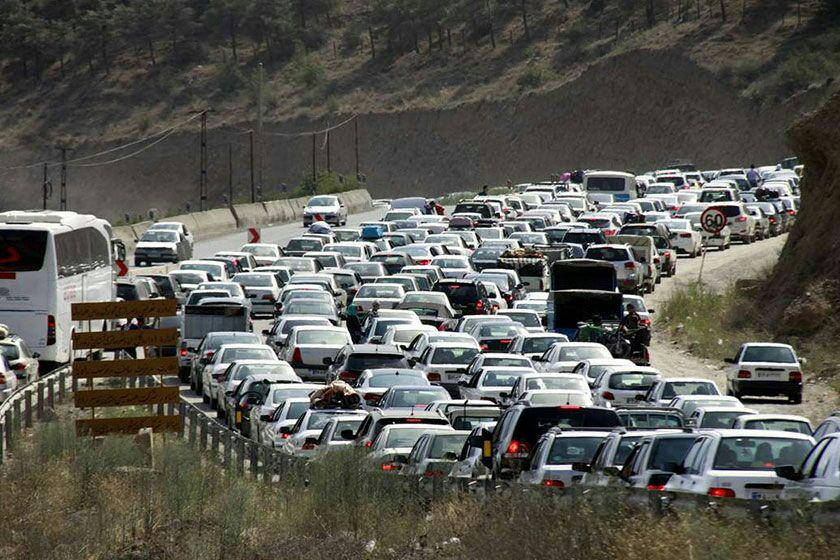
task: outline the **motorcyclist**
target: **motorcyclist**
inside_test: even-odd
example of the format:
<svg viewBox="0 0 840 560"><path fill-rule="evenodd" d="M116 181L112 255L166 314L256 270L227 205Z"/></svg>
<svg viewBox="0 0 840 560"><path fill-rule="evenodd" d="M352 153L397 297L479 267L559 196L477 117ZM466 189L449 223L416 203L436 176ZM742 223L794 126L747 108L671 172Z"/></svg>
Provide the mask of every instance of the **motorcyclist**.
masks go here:
<svg viewBox="0 0 840 560"><path fill-rule="evenodd" d="M626 311L619 325L629 331L635 331L641 324L641 318L640 316L632 304L626 304Z"/></svg>
<svg viewBox="0 0 840 560"><path fill-rule="evenodd" d="M631 349L631 353L638 353L643 352L644 348L650 344L650 331L646 326L641 323L641 317L631 303L626 305L626 312L620 323L620 331L622 331L630 344Z"/></svg>

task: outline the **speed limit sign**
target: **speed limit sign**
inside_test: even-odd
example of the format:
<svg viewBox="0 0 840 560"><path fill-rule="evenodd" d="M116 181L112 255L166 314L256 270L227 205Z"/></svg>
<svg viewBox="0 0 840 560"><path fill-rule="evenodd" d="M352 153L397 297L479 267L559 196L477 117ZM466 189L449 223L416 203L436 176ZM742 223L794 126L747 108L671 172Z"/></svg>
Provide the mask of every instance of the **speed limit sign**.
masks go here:
<svg viewBox="0 0 840 560"><path fill-rule="evenodd" d="M708 233L716 235L720 233L727 224L727 218L723 211L717 208L711 207L705 210L701 215L700 219L701 227Z"/></svg>

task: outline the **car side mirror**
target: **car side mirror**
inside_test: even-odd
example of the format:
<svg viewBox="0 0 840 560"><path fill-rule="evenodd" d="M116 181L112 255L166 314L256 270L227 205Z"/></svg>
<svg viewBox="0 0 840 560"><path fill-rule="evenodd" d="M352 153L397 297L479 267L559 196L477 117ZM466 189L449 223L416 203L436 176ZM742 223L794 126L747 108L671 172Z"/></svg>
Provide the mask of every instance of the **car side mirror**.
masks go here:
<svg viewBox="0 0 840 560"><path fill-rule="evenodd" d="M654 314L655 312L655 310L653 309L649 309L646 311L650 314Z"/></svg>
<svg viewBox="0 0 840 560"><path fill-rule="evenodd" d="M309 445L316 446L318 442L318 438L316 437L307 437L305 440L305 445Z"/></svg>
<svg viewBox="0 0 840 560"><path fill-rule="evenodd" d="M799 471L797 467L790 465L781 465L783 466L778 466L774 469L777 476L784 478L789 480L796 481L802 480L803 476Z"/></svg>
<svg viewBox="0 0 840 560"><path fill-rule="evenodd" d="M697 427L697 419L695 418L688 418L684 420L684 426L687 427L692 428Z"/></svg>
<svg viewBox="0 0 840 560"><path fill-rule="evenodd" d="M36 359L40 358L40 353L36 352L32 354L32 356L35 360Z"/></svg>
<svg viewBox="0 0 840 560"><path fill-rule="evenodd" d="M457 383L458 386L465 387L468 385L467 381L461 380L460 379Z"/></svg>
<svg viewBox="0 0 840 560"><path fill-rule="evenodd" d="M617 477L621 477L621 468L616 466L607 466L609 467L605 467L603 472L608 476Z"/></svg>
<svg viewBox="0 0 840 560"><path fill-rule="evenodd" d="M734 364L737 362L732 358L724 358L724 360L723 361L728 364Z"/></svg>
<svg viewBox="0 0 840 560"><path fill-rule="evenodd" d="M291 434L291 431L292 427L288 426L284 426L280 428L280 433L283 434Z"/></svg>
<svg viewBox="0 0 840 560"><path fill-rule="evenodd" d="M264 414L260 416L260 420L264 422L269 422L271 421L273 416L273 411L272 413Z"/></svg>
<svg viewBox="0 0 840 560"><path fill-rule="evenodd" d="M407 360L410 365L413 366L417 364L419 360L415 357L411 357L407 359Z"/></svg>
<svg viewBox="0 0 840 560"><path fill-rule="evenodd" d="M346 440L352 440L356 439L356 436L352 429L345 429L340 432L341 439Z"/></svg>
<svg viewBox="0 0 840 560"><path fill-rule="evenodd" d="M636 394L634 398L635 398L636 401L645 401L645 395L641 394Z"/></svg>
<svg viewBox="0 0 840 560"><path fill-rule="evenodd" d="M325 357L322 361L323 365L328 366L332 365L333 361L333 359L329 357Z"/></svg>
<svg viewBox="0 0 840 560"><path fill-rule="evenodd" d="M590 463L578 462L574 462L572 465L572 470L579 472L592 472Z"/></svg>
<svg viewBox="0 0 840 560"><path fill-rule="evenodd" d="M263 329L262 331L262 335L267 336L271 335L270 334L270 330L266 329Z"/></svg>
<svg viewBox="0 0 840 560"><path fill-rule="evenodd" d="M392 458L391 462L395 464L401 465L405 465L409 462L408 461L407 457L403 455L397 455Z"/></svg>
<svg viewBox="0 0 840 560"><path fill-rule="evenodd" d="M382 337L380 337L376 336L378 337L373 337L368 340L368 343L371 344L380 344L382 339Z"/></svg>
<svg viewBox="0 0 840 560"><path fill-rule="evenodd" d="M504 399L509 398L510 394L507 392L501 392L500 395L500 397Z"/></svg>

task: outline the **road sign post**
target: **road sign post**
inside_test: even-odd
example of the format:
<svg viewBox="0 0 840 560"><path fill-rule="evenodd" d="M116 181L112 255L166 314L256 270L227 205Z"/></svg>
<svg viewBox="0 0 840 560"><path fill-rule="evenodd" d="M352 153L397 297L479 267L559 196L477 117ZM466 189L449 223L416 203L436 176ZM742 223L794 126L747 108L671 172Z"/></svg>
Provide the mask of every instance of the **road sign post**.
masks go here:
<svg viewBox="0 0 840 560"><path fill-rule="evenodd" d="M259 228L248 228L248 243L259 243L261 239L261 232Z"/></svg>
<svg viewBox="0 0 840 560"><path fill-rule="evenodd" d="M714 207L709 207L700 215L700 223L703 230L715 236L720 234L727 224L727 217L721 209ZM700 267L698 275L698 284L702 283L702 276L707 250L705 247L702 254Z"/></svg>

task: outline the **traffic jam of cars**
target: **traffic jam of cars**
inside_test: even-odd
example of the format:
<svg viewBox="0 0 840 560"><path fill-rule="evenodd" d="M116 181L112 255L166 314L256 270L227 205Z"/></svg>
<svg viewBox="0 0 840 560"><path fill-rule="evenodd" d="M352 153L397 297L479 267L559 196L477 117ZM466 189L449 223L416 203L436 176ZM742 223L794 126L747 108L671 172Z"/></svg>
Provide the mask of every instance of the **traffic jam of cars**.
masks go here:
<svg viewBox="0 0 840 560"><path fill-rule="evenodd" d="M757 412L740 401L745 396L771 397L801 403L804 368L793 346L761 341L746 342L726 364L726 386L650 367L651 312L643 297L677 272L680 261L787 233L797 216L799 174L773 166L757 168L762 180L756 186L742 168L703 172L685 164L642 175L601 171L568 173L549 182L520 184L460 201L448 211L434 201L419 197L390 200L380 219L348 228L346 211L334 196L315 196L304 214L304 231L283 244L257 243L194 260L188 231L171 222L151 228L138 244L137 262L172 257L177 269L117 285L124 299L142 297L133 291L154 289L181 302L180 380L194 391L227 427L294 460L312 461L349 448L363 455L360 467L374 473L469 490L513 483L559 491L577 486L624 487L680 503L693 496L705 501L803 499L826 502L840 498L840 412L820 422L790 414ZM26 373L26 366L9 371L10 358L25 350L2 341L5 380Z"/></svg>

